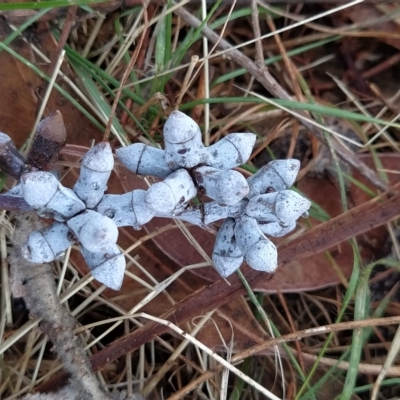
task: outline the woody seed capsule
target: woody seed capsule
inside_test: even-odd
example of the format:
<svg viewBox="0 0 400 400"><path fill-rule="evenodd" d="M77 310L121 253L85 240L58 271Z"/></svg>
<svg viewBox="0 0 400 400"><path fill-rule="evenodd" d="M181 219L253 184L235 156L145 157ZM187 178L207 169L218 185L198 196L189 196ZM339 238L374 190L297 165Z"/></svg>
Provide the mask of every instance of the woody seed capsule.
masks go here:
<svg viewBox="0 0 400 400"><path fill-rule="evenodd" d="M15 145L10 136L4 133L0 132L0 167L2 171L11 176L18 179L25 166L25 159L18 150Z"/></svg>
<svg viewBox="0 0 400 400"><path fill-rule="evenodd" d="M206 149L208 156L206 164L212 167L222 170L227 170L246 163L250 156L256 140L256 135L252 133L230 133L221 140Z"/></svg>
<svg viewBox="0 0 400 400"><path fill-rule="evenodd" d="M85 205L76 195L72 190L64 187L60 184L53 174L43 171L37 171L24 174L21 179L22 190L24 199L40 216L51 217L59 221L64 221L70 218L85 209Z"/></svg>
<svg viewBox="0 0 400 400"><path fill-rule="evenodd" d="M235 233L235 220L231 218L227 218L217 233L215 244L212 255L213 262L216 269L223 278L225 278L229 276L240 267L243 261L243 256L241 250L236 246Z"/></svg>
<svg viewBox="0 0 400 400"><path fill-rule="evenodd" d="M128 169L136 174L143 175L151 175L162 179L165 178L174 171L170 168L164 158L165 151L157 148L140 143L136 143L129 146L123 147L116 150L116 155L120 160Z"/></svg>
<svg viewBox="0 0 400 400"><path fill-rule="evenodd" d="M63 256L66 249L72 245L74 241L68 236L69 229L64 223L56 222L44 229L39 231L33 231L28 237L21 250L22 256L29 261L35 263L45 263L50 262L58 258Z"/></svg>
<svg viewBox="0 0 400 400"><path fill-rule="evenodd" d="M298 219L303 214L307 212L311 205L310 201L309 201L294 191L288 190L283 190L281 191L255 196L250 199L245 211L247 215L257 219L259 222L278 222L285 226L289 225Z"/></svg>
<svg viewBox="0 0 400 400"><path fill-rule="evenodd" d="M123 255L116 244L110 245L102 252L91 252L82 246L80 246L82 254L90 270L92 275L97 281L114 290L120 290L123 280L126 263Z"/></svg>
<svg viewBox="0 0 400 400"><path fill-rule="evenodd" d="M194 180L199 188L203 189L206 195L221 204L228 205L234 205L246 196L249 192L249 188L246 179L239 172L230 170L222 171L216 169L208 166L203 166L195 169L193 173Z"/></svg>
<svg viewBox="0 0 400 400"><path fill-rule="evenodd" d="M236 244L239 248L244 256L245 260L250 267L256 270L272 273L277 269L277 252L276 248L272 242L266 238L260 229L256 220L253 218L246 216L242 216L236 220L235 232Z"/></svg>
<svg viewBox="0 0 400 400"><path fill-rule="evenodd" d="M266 235L272 236L275 237L280 237L285 235L289 233L295 229L296 227L296 221L291 222L288 226L284 226L277 222L261 223L259 223L259 227L262 232Z"/></svg>
<svg viewBox="0 0 400 400"><path fill-rule="evenodd" d="M94 208L99 202L107 189L107 182L111 174L114 164L113 154L109 143L105 142L101 142L87 152L82 161L80 176L74 187L74 191L78 196L86 205L87 208Z"/></svg>
<svg viewBox="0 0 400 400"><path fill-rule="evenodd" d="M115 223L111 219L92 210L87 210L75 217L68 220L67 224L70 229L76 236L84 248L85 247L88 251L95 252L102 252L104 251L117 242L118 236L118 229Z"/></svg>
<svg viewBox="0 0 400 400"><path fill-rule="evenodd" d="M96 208L97 212L108 217L113 220L118 227L127 226L132 226L135 230L140 230L144 224L150 221L154 217L154 213L145 203L146 191L139 189L133 191L122 195L105 195Z"/></svg>
<svg viewBox="0 0 400 400"><path fill-rule="evenodd" d="M261 168L253 175L248 178L247 181L250 187L249 198L258 195L267 193L275 190L275 192L287 189L294 184L296 178L300 167L300 162L295 159L289 159L285 160L274 160Z"/></svg>
<svg viewBox="0 0 400 400"><path fill-rule="evenodd" d="M179 111L173 111L170 115L165 124L163 129L165 145L165 159L168 165L173 171L180 167L185 168L191 168L205 162L207 158L207 153L202 143L201 132L199 127L192 118Z"/></svg>
<svg viewBox="0 0 400 400"><path fill-rule="evenodd" d="M178 210L194 197L196 196L197 192L189 173L183 169L179 169L167 177L164 181L153 184L148 190L145 199L145 204L157 213L169 213L173 211Z"/></svg>

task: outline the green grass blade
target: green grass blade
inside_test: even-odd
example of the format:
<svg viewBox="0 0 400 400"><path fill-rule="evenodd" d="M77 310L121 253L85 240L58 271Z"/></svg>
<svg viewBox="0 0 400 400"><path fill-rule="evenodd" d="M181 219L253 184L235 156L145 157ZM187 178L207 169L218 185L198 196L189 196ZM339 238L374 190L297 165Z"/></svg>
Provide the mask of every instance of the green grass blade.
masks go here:
<svg viewBox="0 0 400 400"><path fill-rule="evenodd" d="M83 5L103 3L110 1L108 0L43 0L40 2L36 1L30 2L23 2L1 3L0 6L0 11L20 10L25 9L37 9L50 8L67 7L75 5Z"/></svg>

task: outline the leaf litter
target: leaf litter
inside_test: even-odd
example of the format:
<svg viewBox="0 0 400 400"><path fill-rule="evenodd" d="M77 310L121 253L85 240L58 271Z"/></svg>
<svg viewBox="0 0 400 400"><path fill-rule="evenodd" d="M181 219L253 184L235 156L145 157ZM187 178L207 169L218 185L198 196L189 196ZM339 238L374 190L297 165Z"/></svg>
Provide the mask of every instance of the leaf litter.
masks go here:
<svg viewBox="0 0 400 400"><path fill-rule="evenodd" d="M254 344L263 342L267 335L257 320L259 316L251 311L251 306L247 305L243 297L232 300L236 297L231 295L221 299L226 291L217 291L225 285L229 289L228 283L222 282L209 286L211 282L216 282L218 275L212 276L213 268L204 266L206 262L184 237L179 238L179 229L171 225L163 228L159 220L146 228L161 250L154 247L143 231L137 232L126 228L122 236L127 236L118 243L124 249L137 244L131 252L129 259L131 266L128 270L130 275L119 294L110 292L87 280L87 271L76 250L72 249L70 261L56 263L56 274L62 278L60 285L65 290L76 293L69 301L69 306L82 325L112 316L126 315L129 309L134 313L143 311L155 316L163 316L168 319L168 310L173 319L175 309L178 322L182 322L182 327L187 333L194 328L195 318L202 314L213 303L204 301L205 307L199 307L202 298L220 299L213 304L217 306L229 300L229 307L223 306L211 316L215 324L208 323L199 331L197 338L210 347L223 352L224 345L220 335L224 338L226 344L233 339L234 351L244 350ZM338 286L339 281L346 288L353 268L353 252L350 246L343 242L343 238L330 250L322 247L325 253L314 255L308 259L295 260L280 267L275 275L265 282L251 281L251 275L244 271L254 289L271 293L280 292L301 292L297 295L273 296L258 296L272 322L277 325L280 334L289 333L294 329L328 324L335 314L324 311L323 303L329 310L333 304L336 309L340 308L340 294L343 290L343 286ZM93 362L96 369L101 365L104 380L112 388L120 383L123 388L131 387L145 388L144 379L148 380L152 373L158 369L166 358L160 355L164 352L173 352L171 346L177 345L180 337L164 335L156 338L156 342L150 342L149 347L113 362L98 363L105 345L110 344L117 338L128 333L131 328L146 323L144 319L136 319L129 317L130 325L127 331L121 330L122 322L99 341L95 337L104 334L105 330L94 328L88 333L88 342L93 341L92 352L99 353ZM18 97L29 95L24 101L2 103L2 114L0 130L11 134L18 147L25 142L34 122L37 99L33 88L38 87L41 83L36 74L2 50L0 57L6 57L1 65L8 67L10 80L3 79L4 90L16 93ZM324 169L324 175L312 178L307 176L299 180L297 188L322 209L325 215L317 208L308 223L302 223L293 237L285 237L281 239L282 259L286 255L285 250L292 240L300 241L312 225L324 225L320 221L330 217L341 216L343 212L341 203L344 189L340 187L340 180L332 171L332 159L328 164L329 169ZM299 65L306 66L320 57L323 68L311 66L302 73L314 98L323 103L327 101L334 105L345 101L348 103L337 105L338 109L345 109L355 110L353 103L335 88L329 93L324 92L324 86L332 80L322 72L332 66L322 58L332 53L332 47L322 47L295 56L293 67L295 72ZM185 354L178 357L184 369L179 368L179 365L172 367L171 374L161 378L158 388L151 393L156 399L162 386L169 393L183 393L185 386L203 374L207 366L203 364L195 349L189 346ZM92 139L99 141L102 137L73 106L60 95L56 103L48 103L47 110L51 112L57 109L61 111L66 122L68 135L67 139L69 144L79 144L89 147ZM279 130L269 146L259 154L268 159L274 142L281 137L291 137L291 127L295 125L292 118L288 129L283 129L277 125L283 114L277 115L267 106L259 111L245 115L235 123L238 130L243 127L258 134L264 143L274 125ZM379 97L365 98L365 92L360 92L360 86L352 88L352 82L357 83L360 79L356 74L357 80L349 81L350 87L372 114L377 116L386 106L383 116L389 120L393 117L394 105L388 99L386 103L382 101L394 96L395 84L388 88L384 81L379 80L379 75L375 75L375 84L384 91ZM368 148L372 155L363 159L366 164L382 175L386 170L390 180L390 186L398 182L397 170L398 164L397 154L384 154L381 149L388 147L384 137ZM303 31L301 26L291 28L281 34L284 46L282 51L287 51L296 46L300 47L309 40L308 36L317 35L327 37L341 30L346 35L346 27L341 26L333 33L331 27L322 31L323 23L330 21L328 16L324 20L318 21L320 25L309 25L309 31ZM185 81L181 79L186 69L181 67L163 86L161 79L156 75L150 77L154 80L149 90L163 89L172 103L177 90L188 90L182 102L203 97L195 94L202 92L201 79L194 80L191 88L180 88L179 83ZM233 103L229 105L229 100L210 106L209 115L205 117L219 136L225 134L221 128L236 114L242 114L249 106ZM362 229L358 241L360 257L367 262L372 259L386 256L381 252L387 230L381 227L378 231L365 233ZM341 65L335 60L331 65L346 77L349 71L344 68L352 69L352 73L360 74L372 67L378 66L391 56L390 48L385 47L385 54L377 54L381 57L375 61L371 53L369 58L364 58L364 64L359 61L366 54L360 46L359 53L353 53L361 58L355 64L348 61ZM28 336L24 337L6 349L4 360L29 378L35 374L35 367L16 362L15 357L24 345L28 349L35 349L28 340ZM240 19L234 19L224 28L232 43L242 43L246 39L253 37L253 28L245 16ZM118 193L117 188L113 190L115 185L119 186L119 193L124 193L129 185L146 189L147 185L143 179L132 180L131 175L118 166L118 174L112 176L109 185L109 193ZM370 198L359 183L368 183L355 173L354 177L356 181L347 187L345 195L350 209L366 203ZM348 345L348 336L336 336L329 346L328 351L323 354L320 363L318 378L329 372L329 360L335 358L340 349L339 344ZM273 352L262 357L254 357L251 368L266 367L260 379L266 388L272 389L268 378L275 376L276 366L273 361ZM25 58L40 65L30 50L37 40L48 39L46 45L41 43L42 48L46 48L50 55L55 49L55 41L44 24L44 34L34 34L32 43L26 43ZM71 35L70 42L78 52L86 33L94 32L94 19L78 20L77 30ZM304 171L311 171L317 162L310 154L316 155L315 149L310 153L310 145L306 146L299 141L293 141ZM286 382L288 392L286 394L287 398L295 397L291 383L296 385L297 380L288 364L289 354L278 348L285 366L279 374L285 374L285 380L280 376L279 381ZM232 62L226 63L217 58L207 60L211 65L212 75L217 78L238 68ZM196 228L189 228L192 233L195 240L207 254L211 255L209 246L215 240L214 236ZM47 354L39 336L35 341L43 347L36 346L36 351L43 349L40 362L38 366L35 379L39 379L54 368L49 366L48 362L51 358ZM301 343L301 352L296 356L301 366L307 360L307 367L302 371L305 375L311 362L310 348L317 346L315 342L305 338ZM232 84L220 84L212 89L212 96L224 98L241 95ZM287 71L278 63L271 67L280 85L291 92L291 87L287 78ZM132 132L143 141L149 139L140 135L142 125L145 120L142 115L141 121L131 118L123 128L128 132ZM293 12L314 15L323 11L323 7L306 5L291 9L287 16L291 20ZM211 376L205 394L216 397L219 390L219 376ZM158 136L162 122L160 115L153 121L153 125L148 125L150 138L160 141ZM12 396L11 384L17 377L12 374L3 382L0 390L4 398ZM377 132L376 127L367 124L353 127L362 140L364 132L371 137ZM183 53L182 61L188 63L190 54L202 54L201 41L195 41L187 54ZM252 81L250 75L246 74L235 83L241 86L252 85L251 90L260 90L260 86ZM380 349L379 344L387 345L394 333L389 329L385 337L379 336L380 343L375 344L377 353L386 354ZM363 39L363 27L358 31L352 32L352 41L362 45L369 39ZM77 172L75 168L66 175L65 185L71 188L77 177ZM134 332L142 345L154 338L154 334L140 336L140 332L146 332L146 328ZM110 39L114 33L111 24L105 24L101 37ZM138 58L137 64L139 75L145 71L151 74L150 67ZM82 151L76 151L76 159L66 161L67 167L79 165L79 158L83 156ZM391 383L388 388L382 387L382 392L394 396L396 392L396 383ZM255 171L255 166L262 166L266 161L257 161L256 157L248 166L251 171ZM270 51L277 51L272 38L263 45ZM138 94L146 84L141 82L142 78L139 76L138 83L133 82ZM112 78L120 79L125 65L121 64ZM149 8L149 15L157 16L160 11L150 3ZM168 283L168 278L176 274L180 274L168 287L164 288L162 282ZM389 299L386 313L379 316L390 315L390 311L396 304ZM125 371L130 370L127 363L128 359L134 366L133 375L127 376ZM157 230L166 229L167 238L162 242ZM142 48L148 43L149 55L153 47L150 34ZM397 143L398 132L391 128L390 133L393 138L392 142ZM321 290L308 293L307 301L301 300L301 293L317 289ZM142 306L141 303L149 293L155 298ZM135 14L118 17L123 23L127 22L123 18L134 20ZM376 35L375 43L379 44L386 32L382 30L380 35ZM243 50L247 56L253 57L251 46ZM367 383L363 374L356 385L360 386ZM227 15L228 9L218 10L219 17ZM343 374L337 371L335 378L340 383ZM274 390L278 396L282 396L281 389L275 385ZM251 7L243 9L244 15L251 15ZM27 123L28 119L14 118L21 114L29 117L31 122ZM94 43L94 48L101 48L104 44L99 41ZM370 358L361 362L360 366L366 363L374 365ZM248 389L243 389L242 396L251 396ZM150 108L148 118L154 118L154 109ZM86 299L85 308L78 307L82 299ZM286 323L287 318L295 320L295 326ZM196 108L196 115L200 119L202 109ZM25 109L13 109L17 104L24 105ZM184 310L184 305L190 308L180 315L178 310ZM228 388L236 385L236 381L230 380ZM323 382L318 387L322 394L322 388L327 389ZM179 44L180 37L175 33L175 43ZM284 153L291 147L290 142L283 149ZM109 350L118 349L118 341ZM333 393L328 391L327 398L334 398ZM344 10L341 15L353 17ZM16 79L15 71L23 71ZM368 388L358 396L367 395ZM387 74L391 72L390 65L385 70ZM306 132L300 127L300 137ZM151 333L151 327L156 325L148 325L147 331ZM351 318L343 320L348 322L351 329ZM26 386L25 392L36 384ZM190 375L190 365L193 370L195 375ZM185 248L185 256L182 258L182 248ZM141 369L135 371L137 365L142 365ZM214 14L211 18L211 24L216 18ZM102 58L107 65L107 55ZM347 47L343 55L350 53ZM170 256L175 263L170 261L166 255ZM171 384L166 380L171 375ZM44 380L51 382L48 375ZM226 319L218 317L219 312ZM127 350L117 354L125 355ZM147 56L143 51L142 60ZM66 171L65 166L62 170L64 176ZM317 390L308 386L309 391ZM374 186L369 186L370 190L374 191ZM340 384L336 389L340 394ZM181 266L187 267L184 273ZM263 123L256 125L258 119ZM115 140L111 144L117 147ZM371 312L379 306L375 305ZM378 162L377 153L381 158ZM375 209L371 208L371 215ZM316 36L310 39L317 40ZM158 289L161 293L156 295ZM262 25L265 20L260 20ZM103 54L108 53L108 48ZM145 99L150 98L146 94ZM316 398L320 398L316 392ZM235 277L231 283L236 281ZM245 24L240 25L244 20ZM13 98L11 94L8 98ZM62 104L66 109L62 109Z"/></svg>

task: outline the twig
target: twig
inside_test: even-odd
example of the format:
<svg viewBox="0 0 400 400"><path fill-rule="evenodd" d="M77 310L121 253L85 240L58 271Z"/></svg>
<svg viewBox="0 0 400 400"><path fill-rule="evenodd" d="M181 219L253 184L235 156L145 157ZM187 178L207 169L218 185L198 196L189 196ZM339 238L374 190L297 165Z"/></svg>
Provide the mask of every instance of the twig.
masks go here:
<svg viewBox="0 0 400 400"><path fill-rule="evenodd" d="M234 61L244 68L272 94L278 98L283 99L290 100L291 96L284 90L266 69L261 69L252 61L242 53L235 49L226 41L222 39L209 28L206 25L202 30L202 34L208 38L211 42L216 43L218 42L218 46L222 49L229 52L229 57ZM331 146L341 159L356 169L372 184L377 188L381 190L388 190L387 184L381 180L375 172L358 159L356 155L341 144L332 139ZM201 25L201 21L182 7L175 10L175 14L181 18L191 26L197 28ZM319 129L303 119L299 117L299 122L305 126L318 140L327 145L323 132ZM300 111L298 115L308 118L307 114Z"/></svg>
<svg viewBox="0 0 400 400"><path fill-rule="evenodd" d="M60 303L57 295L51 265L47 264L38 265L29 262L22 257L20 247L23 243L27 235L32 229L32 225L39 225L38 221L33 214L29 219L26 215L20 214L18 220L18 226L13 237L14 243L13 251L9 259L12 266L14 276L19 282L15 283L21 285L25 294L24 298L32 316L42 317L41 330L48 335L54 346L66 369L70 374L76 388L80 386L81 398L86 398L90 395L92 399L107 400L107 395L102 391L81 344L73 332L75 321L67 311Z"/></svg>

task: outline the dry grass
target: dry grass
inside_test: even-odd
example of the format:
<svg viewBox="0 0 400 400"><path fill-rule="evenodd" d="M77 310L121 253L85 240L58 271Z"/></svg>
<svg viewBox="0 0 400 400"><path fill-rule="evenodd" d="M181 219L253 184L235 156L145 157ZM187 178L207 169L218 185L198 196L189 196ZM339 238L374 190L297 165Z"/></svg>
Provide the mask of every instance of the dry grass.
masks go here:
<svg viewBox="0 0 400 400"><path fill-rule="evenodd" d="M146 6L132 0L132 7L116 8L114 4L91 5L93 12L73 6L66 16L39 26L52 31L58 43L49 54L37 31L23 46L33 57L29 61L17 45L4 41L1 50L26 59L18 61L29 68L28 62L43 70L43 62L52 61L53 68L45 69L50 85L42 87L41 108L31 102L37 121L50 110L45 94L59 85L69 94L76 117L79 105L95 126L81 116L82 132L68 132L70 144L90 145L89 140L100 141L104 133L115 148L139 141L162 146L161 127L169 112L178 108L188 113L201 125L206 145L214 143L230 131L252 131L259 135L251 160L240 170L249 175L272 158L296 157L303 161L298 183L315 202L309 222L302 222L297 232L280 242L283 247L292 240L299 240L319 221L327 221L327 211L342 215L399 181L399 81L396 72L400 42L398 11L391 3L367 4L360 0L345 4L278 4L273 7L254 1L216 3L203 1L162 6L151 0ZM181 321L179 304L197 304L191 293L211 284L206 275L211 263L204 243L206 239L184 225L172 221L149 232L124 230L121 242L128 263L123 290L115 293L94 282L87 273L76 248L71 248L53 270L60 302L76 320L75 332L92 361L98 380L107 391L126 390L129 396L140 392L148 399L267 399L387 399L400 397L398 348L399 300L397 283L400 253L396 225L387 218L377 222L386 226L373 237L362 231L338 238L349 242L348 259L337 257L345 244L323 253L324 267L336 271L334 283L323 281L324 271L312 264L316 278L301 274L296 282L287 274L288 287L281 279L267 288L255 280L246 290L247 269L240 277L247 294L245 299L229 300L228 304L210 289L219 308L189 309ZM14 213L1 212L0 241L2 257L0 343L0 400L18 399L44 384L52 385L63 367L46 335L39 329L41 317L29 318L24 302L18 298L18 284L10 287L7 253L13 246ZM80 153L71 147L60 164L64 179L70 185L76 177ZM183 257L172 261L164 238L161 251L151 241L171 232L179 235ZM110 185L110 190L128 190L120 170ZM108 346L123 356L104 361L101 354ZM116 339L134 332L137 343L129 347ZM22 19L16 10L9 15L10 33ZM306 177L315 176L321 189L304 184ZM15 115L1 122L11 130ZM357 156L362 153L370 154L368 166ZM60 15L58 9L51 9L41 17ZM148 325L164 331L163 335L153 334ZM64 56L72 70L60 67ZM19 144L29 147L28 134ZM207 19L207 26L198 27L198 20ZM349 163L357 173L350 178ZM36 131L33 119L29 132Z"/></svg>

